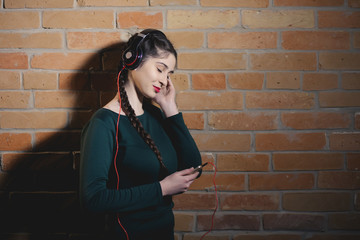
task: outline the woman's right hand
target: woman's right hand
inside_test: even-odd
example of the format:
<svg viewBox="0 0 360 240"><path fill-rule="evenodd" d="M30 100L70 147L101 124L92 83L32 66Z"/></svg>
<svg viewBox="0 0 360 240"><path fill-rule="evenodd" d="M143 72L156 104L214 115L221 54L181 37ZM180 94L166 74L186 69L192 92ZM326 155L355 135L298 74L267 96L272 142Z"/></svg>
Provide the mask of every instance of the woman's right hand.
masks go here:
<svg viewBox="0 0 360 240"><path fill-rule="evenodd" d="M168 176L161 181L160 182L161 187L163 196L169 195L173 195L185 192L190 186L196 178L198 176L199 172L197 172L193 173L194 168L190 168L180 171L176 172Z"/></svg>

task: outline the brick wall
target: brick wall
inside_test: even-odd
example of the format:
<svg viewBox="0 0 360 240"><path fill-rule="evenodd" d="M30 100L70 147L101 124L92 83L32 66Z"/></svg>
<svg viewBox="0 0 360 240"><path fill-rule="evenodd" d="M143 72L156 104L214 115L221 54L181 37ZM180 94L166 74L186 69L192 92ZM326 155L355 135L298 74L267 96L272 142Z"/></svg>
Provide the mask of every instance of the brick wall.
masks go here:
<svg viewBox="0 0 360 240"><path fill-rule="evenodd" d="M201 151L204 160L214 162L218 170L216 177L219 205L214 221L214 231L205 239L230 240L288 240L359 239L360 231L360 0L96 0L0 0L0 148L1 160L0 183L0 239L88 239L102 232L103 221L82 212L78 206L77 193L79 137L82 127L94 111L112 98L115 87L113 82L119 57L118 45L139 29L158 28L166 32L178 50L178 68L173 78L178 92L177 102ZM187 193L175 197L176 233L177 240L197 239L210 228L215 201L214 187L212 183L213 171L210 165Z"/></svg>

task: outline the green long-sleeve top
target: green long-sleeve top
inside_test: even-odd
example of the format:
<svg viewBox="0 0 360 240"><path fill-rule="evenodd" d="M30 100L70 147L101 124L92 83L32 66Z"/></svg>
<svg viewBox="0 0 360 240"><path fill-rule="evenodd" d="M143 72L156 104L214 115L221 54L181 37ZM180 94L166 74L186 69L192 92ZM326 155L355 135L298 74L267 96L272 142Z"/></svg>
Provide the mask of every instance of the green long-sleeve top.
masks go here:
<svg viewBox="0 0 360 240"><path fill-rule="evenodd" d="M116 127L118 114L110 110L103 108L97 111L83 129L81 142L80 189L80 200L85 209L96 212L111 213L118 213L121 221L128 232L136 231L145 233L150 230L165 229L173 220L172 209L173 205L171 197L163 197L159 179L160 165L156 155L145 142L131 124L127 116L120 115L118 142L119 146L116 164L113 163L116 150ZM183 120L182 113L164 119L162 112L156 107L149 104L144 104L144 113L138 117L144 128L150 135L161 153L164 163L170 174L182 169L201 165L201 157L198 149ZM119 175L118 179L115 169L115 165ZM116 186L119 181L119 191Z"/></svg>

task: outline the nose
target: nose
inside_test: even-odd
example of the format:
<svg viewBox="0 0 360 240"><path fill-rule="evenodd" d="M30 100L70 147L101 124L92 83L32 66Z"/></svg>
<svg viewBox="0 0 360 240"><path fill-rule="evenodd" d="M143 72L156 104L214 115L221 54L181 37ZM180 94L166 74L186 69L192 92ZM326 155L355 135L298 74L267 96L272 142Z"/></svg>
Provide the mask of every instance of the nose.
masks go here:
<svg viewBox="0 0 360 240"><path fill-rule="evenodd" d="M167 84L167 80L168 82L167 76L164 77L163 76L159 82L160 83L160 87L166 86Z"/></svg>

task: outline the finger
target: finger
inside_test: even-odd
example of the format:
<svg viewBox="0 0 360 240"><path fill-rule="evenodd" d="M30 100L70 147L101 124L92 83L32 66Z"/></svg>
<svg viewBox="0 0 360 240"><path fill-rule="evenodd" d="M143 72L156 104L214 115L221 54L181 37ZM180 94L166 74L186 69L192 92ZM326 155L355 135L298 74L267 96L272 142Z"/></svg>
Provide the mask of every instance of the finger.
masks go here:
<svg viewBox="0 0 360 240"><path fill-rule="evenodd" d="M169 76L167 87L169 89L175 89L175 88L172 81L170 77Z"/></svg>
<svg viewBox="0 0 360 240"><path fill-rule="evenodd" d="M199 173L200 172L196 172L194 173L189 175L188 174L190 181L194 181L197 177Z"/></svg>
<svg viewBox="0 0 360 240"><path fill-rule="evenodd" d="M187 175L192 174L192 173L194 169L193 167L177 172L182 176L183 176Z"/></svg>

